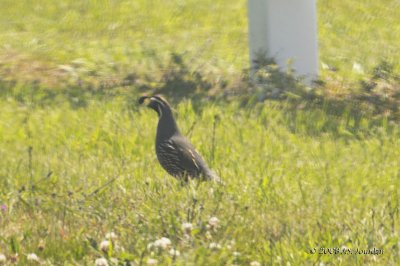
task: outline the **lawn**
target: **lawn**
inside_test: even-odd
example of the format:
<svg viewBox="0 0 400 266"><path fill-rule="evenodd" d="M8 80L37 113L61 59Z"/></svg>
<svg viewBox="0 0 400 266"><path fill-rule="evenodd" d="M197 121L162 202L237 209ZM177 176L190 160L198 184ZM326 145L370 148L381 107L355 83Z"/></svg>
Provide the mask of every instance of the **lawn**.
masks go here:
<svg viewBox="0 0 400 266"><path fill-rule="evenodd" d="M0 20L0 264L35 265L95 265L107 265L102 258L110 265L199 265L397 265L400 260L400 130L396 121L362 112L356 113L348 105L338 110L328 103L310 109L306 98L293 104L293 99L256 101L255 97L211 97L220 90L227 92L249 84L243 81L248 67L246 1L211 1L22 1L1 0ZM322 70L322 77L329 84L333 80L344 81L337 89L346 90L365 74L352 72L354 62L359 63L367 74L383 59L394 64L394 71L398 71L400 31L397 16L400 7L399 1L385 1L385 5L367 1L320 0L319 7L321 62L339 71ZM155 112L137 104L137 98L143 91L161 88L167 88L180 129L188 136L212 168L222 177L224 184L190 182L185 186L167 174L158 164L154 149L157 116ZM179 98L170 87L177 84L193 89L189 92L176 88L181 94ZM200 91L207 86L207 99ZM383 254L353 254L358 251Z"/></svg>
<svg viewBox="0 0 400 266"><path fill-rule="evenodd" d="M196 121L191 138L201 152L225 181L225 186L207 183L183 186L165 173L158 164L154 152L156 114L149 109L138 109L118 98L105 102L92 101L84 108L72 109L68 103L47 107L23 104L11 99L3 102L0 111L0 131L2 143L0 153L1 199L6 208L1 214L1 250L7 254L18 253L23 265L25 254L34 252L46 263L60 265L67 261L73 264L93 264L95 258L103 256L131 260L137 263L153 258L162 264L193 265L249 264L252 260L262 263L292 264L325 262L353 264L375 263L394 264L399 258L398 236L399 230L399 167L400 145L398 128L390 130L383 125L369 132L367 120L363 121L364 128L354 136L345 131L352 118L332 118L323 113L300 111L286 113L274 104L260 105L256 108L242 109L235 104L206 104L196 113L189 100L177 105L178 120L183 132L187 132ZM309 248L377 248L385 250L383 255L309 255ZM163 236L172 240L172 247L182 255L173 260L167 252L147 251L147 245ZM114 232L118 237L114 248L105 255L98 249L107 232ZM219 219L219 228L212 230L206 227L211 216ZM195 227L188 237L181 228L186 221ZM215 128L215 145L212 146L213 129Z"/></svg>
<svg viewBox="0 0 400 266"><path fill-rule="evenodd" d="M57 70L82 79L122 79L132 73L142 76L146 74L151 76L155 70L167 68L164 64L171 52L182 54L188 59L193 69L202 69L215 75L226 77L230 80L248 66L247 18L246 1L221 1L217 2L208 0L196 1L162 1L158 0L146 1L61 1L55 2L46 0L34 1L23 0L17 1L3 0L0 12L0 69L3 79L34 80L40 79L46 86L61 87L65 81ZM367 73L382 60L391 61L399 71L400 25L397 15L400 11L400 4L394 0L385 0L386 3L366 1L320 0L318 4L319 39L321 63L339 71L340 79L354 81L354 76L359 77L361 72ZM321 68L323 77L331 72ZM353 71L354 64L362 66Z"/></svg>

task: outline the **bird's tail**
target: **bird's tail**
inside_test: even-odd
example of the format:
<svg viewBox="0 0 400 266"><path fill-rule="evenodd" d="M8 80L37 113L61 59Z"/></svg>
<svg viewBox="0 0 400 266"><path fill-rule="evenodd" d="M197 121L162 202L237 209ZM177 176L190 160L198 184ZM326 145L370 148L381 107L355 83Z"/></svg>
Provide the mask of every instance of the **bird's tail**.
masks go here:
<svg viewBox="0 0 400 266"><path fill-rule="evenodd" d="M222 180L221 179L213 170L209 170L208 172L207 170L206 176L205 174L206 180L213 181L218 183L223 184Z"/></svg>

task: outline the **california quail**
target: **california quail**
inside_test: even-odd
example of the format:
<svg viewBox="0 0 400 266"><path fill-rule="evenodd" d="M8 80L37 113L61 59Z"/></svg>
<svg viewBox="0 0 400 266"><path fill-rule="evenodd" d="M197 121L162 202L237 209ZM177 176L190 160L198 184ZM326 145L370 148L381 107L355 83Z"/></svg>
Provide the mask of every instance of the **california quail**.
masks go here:
<svg viewBox="0 0 400 266"><path fill-rule="evenodd" d="M191 143L180 132L169 104L165 99L158 95L152 96L143 96L139 98L139 104L142 104L146 101L148 101L147 106L157 112L159 119L157 128L155 149L158 160L161 165L168 173L176 178L187 182L189 178L199 178L203 180L209 180L220 181L220 178L210 169Z"/></svg>

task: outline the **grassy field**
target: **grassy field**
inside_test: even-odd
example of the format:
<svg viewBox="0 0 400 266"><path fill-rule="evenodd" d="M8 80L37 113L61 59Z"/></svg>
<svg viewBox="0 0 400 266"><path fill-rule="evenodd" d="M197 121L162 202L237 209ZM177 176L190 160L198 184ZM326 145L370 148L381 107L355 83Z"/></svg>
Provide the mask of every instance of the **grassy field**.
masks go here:
<svg viewBox="0 0 400 266"><path fill-rule="evenodd" d="M260 105L256 108L241 109L235 104L206 104L197 114L189 101L182 102L176 109L182 131L187 132L196 120L191 138L201 152L226 182L225 186L207 183L183 187L161 169L156 160L153 147L157 114L148 109L140 109L127 105L124 99L116 99L106 102L91 101L86 108L72 109L69 104L47 107L23 105L11 99L3 102L0 108L0 131L2 142L0 152L1 200L8 208L1 213L1 250L8 254L19 253L21 264L25 264L24 254L35 252L46 263L60 265L67 261L71 264L93 264L95 258L104 256L98 246L108 232L115 232L118 236L115 246L106 256L140 262L152 257L162 264L193 265L247 265L252 261L268 264L288 264L295 265L322 262L365 265L365 263L394 264L399 261L399 189L400 185L398 159L400 155L399 131L384 124L373 131L368 130L368 120L361 121L363 126L355 136L346 131L346 125L354 123L351 118L332 118L323 113L300 111L285 114L277 105ZM377 248L385 250L383 255L310 255L309 248ZM168 253L147 250L147 245L162 237L168 237L181 255L173 260ZM216 231L207 228L208 219L214 216L220 220L219 227ZM194 229L188 238L181 229L184 222L192 223ZM215 124L215 146L210 142ZM210 249L211 242L220 245L220 249Z"/></svg>
<svg viewBox="0 0 400 266"><path fill-rule="evenodd" d="M4 72L3 78L23 80L41 80L44 85L56 87L64 85L66 77L73 80L78 77L83 80L119 80L133 73L137 75L153 75L156 70L168 68L164 65L170 53L174 52L184 55L190 62L193 69L202 69L230 79L248 67L247 16L246 1L212 1L208 0L196 1L162 1L158 0L146 1L60 1L56 3L46 0L34 1L22 0L17 2L12 0L2 0L0 14L0 71ZM369 71L383 59L395 64L399 71L400 27L397 15L400 11L400 4L394 0L385 0L384 5L380 2L361 1L320 0L318 4L319 12L319 32L320 58L322 63L339 71L341 79L351 80ZM322 69L322 76L329 74L329 70ZM356 71L352 71L355 64L360 66Z"/></svg>
<svg viewBox="0 0 400 266"><path fill-rule="evenodd" d="M358 76L369 71L383 59L395 64L398 71L400 70L399 58L400 23L397 15L400 11L400 4L398 1L386 0L381 2L363 1L352 1L323 0L318 1L319 7L319 26L321 61L339 70L340 74L344 79L348 79L349 72L354 72L353 75ZM361 65L361 74L354 65Z"/></svg>
<svg viewBox="0 0 400 266"><path fill-rule="evenodd" d="M230 2L224 1L217 3L207 0L201 2L195 1L110 1L106 0L94 1L61 1L57 3L50 1L16 1L2 0L0 31L0 60L5 64L1 67L9 79L19 79L32 80L40 79L44 86L58 87L68 81L74 82L77 78L97 85L96 81L121 80L130 75L154 75L154 71L162 71L169 66L164 65L171 52L176 52L185 56L191 63L193 69L204 67L209 71L217 72L221 75L236 74L248 65L247 38L247 17L245 1Z"/></svg>
<svg viewBox="0 0 400 266"><path fill-rule="evenodd" d="M106 258L108 265L155 265L191 265L397 265L400 260L400 131L397 122L344 108L338 112L328 104L309 109L299 104L293 106L290 101L255 102L253 97L246 102L242 99L205 101L193 96L173 101L178 123L212 167L224 179L225 185L192 182L185 187L165 173L156 160L154 145L157 116L153 111L137 105L136 100L142 90L179 85L195 89L220 87L228 89L247 84L239 81L243 71L248 68L246 12L246 1L80 1L20 1L2 0L0 12L0 265L93 265L97 259ZM400 8L398 1L385 1L385 5L367 1L319 0L321 62L340 71L322 70L322 77L346 82L365 77L361 72L351 73L355 62L368 72L382 60L388 60L398 71L400 31L397 15ZM383 254L348 254L375 249ZM340 251L347 254L328 254ZM336 89L349 89L344 85Z"/></svg>

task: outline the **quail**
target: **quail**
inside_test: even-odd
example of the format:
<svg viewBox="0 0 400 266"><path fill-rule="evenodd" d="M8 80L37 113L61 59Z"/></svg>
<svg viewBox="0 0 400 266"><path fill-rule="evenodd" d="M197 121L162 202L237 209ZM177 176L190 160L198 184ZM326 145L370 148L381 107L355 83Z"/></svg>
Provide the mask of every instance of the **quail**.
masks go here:
<svg viewBox="0 0 400 266"><path fill-rule="evenodd" d="M159 116L158 122L155 147L157 158L162 167L171 175L176 178L183 181L187 181L190 179L210 180L220 182L220 179L215 172L210 169L204 160L187 138L181 134L174 117L172 111L170 104L160 95L155 95L151 96L143 96L139 98L139 104L142 104L146 102L147 107L153 109Z"/></svg>

